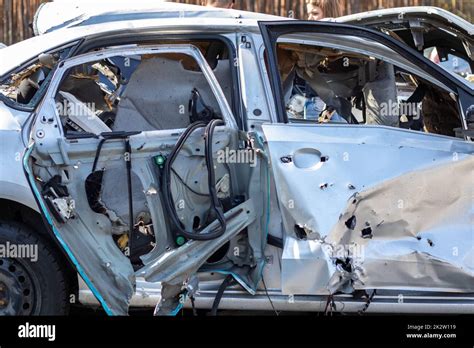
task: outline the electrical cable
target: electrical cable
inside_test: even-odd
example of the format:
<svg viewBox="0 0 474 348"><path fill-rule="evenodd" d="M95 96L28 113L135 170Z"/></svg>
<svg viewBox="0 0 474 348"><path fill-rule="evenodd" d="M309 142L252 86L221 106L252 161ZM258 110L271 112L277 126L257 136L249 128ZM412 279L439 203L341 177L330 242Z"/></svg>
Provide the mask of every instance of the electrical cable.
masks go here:
<svg viewBox="0 0 474 348"><path fill-rule="evenodd" d="M278 312L274 306L273 301L272 301L270 296L269 295L267 287L265 283L263 275L262 276L262 282L264 286L264 288L267 298L268 298L272 308L276 315L277 316L279 316L280 312Z"/></svg>
<svg viewBox="0 0 474 348"><path fill-rule="evenodd" d="M171 168L171 170L173 173L178 179L188 190L197 195L205 197L209 197L210 195L211 194L197 192L186 183L175 170L174 168Z"/></svg>
<svg viewBox="0 0 474 348"><path fill-rule="evenodd" d="M134 227L133 201L132 185L131 170L132 172L131 163L132 163L131 158L132 151L129 138L125 138L125 156L127 176L127 186L128 196L129 218L129 231L128 250L131 259L132 251L132 246Z"/></svg>
<svg viewBox="0 0 474 348"><path fill-rule="evenodd" d="M211 240L219 237L226 231L226 222L221 203L218 198L215 187L215 176L212 152L212 138L215 127L223 123L223 121L218 119L214 119L207 124L201 121L197 121L190 125L180 137L176 145L170 154L165 164L163 172L163 188L165 207L172 221L181 234L188 239L199 240ZM203 229L198 230L191 232L185 230L175 210L171 190L171 175L172 165L178 154L191 134L197 129L202 127L206 127L204 132L206 165L208 172L208 180L209 192L211 199L211 204L212 208L216 214L220 225L218 229L208 233L200 234Z"/></svg>
<svg viewBox="0 0 474 348"><path fill-rule="evenodd" d="M363 308L357 313L360 315L364 314L366 312L370 305L376 293L376 289L375 288L370 296L367 293L367 300Z"/></svg>
<svg viewBox="0 0 474 348"><path fill-rule="evenodd" d="M216 126L225 124L221 119L215 119L210 121L205 130L205 146L206 164L208 171L208 178L209 190L211 197L212 207L216 214L220 224L220 229L211 233L215 234L215 238L225 233L226 227L226 220L225 218L222 204L217 195L216 188L215 176L215 172L213 160L213 152L212 148L213 142L213 133Z"/></svg>
<svg viewBox="0 0 474 348"><path fill-rule="evenodd" d="M333 314L333 310L337 309L336 308L332 293L329 295L328 295L326 304L325 308L324 313L325 316L330 315L332 316Z"/></svg>
<svg viewBox="0 0 474 348"><path fill-rule="evenodd" d="M212 316L217 316L217 313L218 307L222 298L223 294L227 287L235 283L235 281L232 275L230 274L229 273L219 287L215 298L213 304L210 314Z"/></svg>
<svg viewBox="0 0 474 348"><path fill-rule="evenodd" d="M129 255L131 258L132 246L132 242L134 227L133 202L132 191L132 185L131 174L132 170L131 163L131 156L132 150L130 142L130 136L136 135L142 132L140 131L115 131L111 132L105 132L101 133L102 138L99 143L96 152L93 164L91 173L95 172L103 145L106 141L114 139L121 139L125 141L125 156L127 176L128 205L129 209L129 238L128 245Z"/></svg>
<svg viewBox="0 0 474 348"><path fill-rule="evenodd" d="M198 316L198 315L195 305L195 300L194 296L190 296L190 299L192 307L193 316Z"/></svg>
<svg viewBox="0 0 474 348"><path fill-rule="evenodd" d="M108 138L104 138L100 140L97 148L91 172L93 172L92 173L96 171L97 164L100 156L101 150L103 145L107 139Z"/></svg>

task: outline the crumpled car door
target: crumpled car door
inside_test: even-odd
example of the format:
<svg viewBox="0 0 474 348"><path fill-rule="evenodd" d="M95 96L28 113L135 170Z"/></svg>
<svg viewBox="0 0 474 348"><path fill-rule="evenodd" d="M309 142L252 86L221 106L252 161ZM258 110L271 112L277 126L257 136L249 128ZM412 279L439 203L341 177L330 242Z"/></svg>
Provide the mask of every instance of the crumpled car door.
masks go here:
<svg viewBox="0 0 474 348"><path fill-rule="evenodd" d="M371 30L330 23L260 23L268 55L268 63L280 124L262 125L269 150L285 229L287 233L282 260L282 292L289 294L331 294L339 292L350 293L358 289L387 289L456 292L474 292L474 249L472 241L472 194L474 159L474 143L459 139L383 126L335 124L288 124L283 100L276 53L276 41L282 33L330 32L334 35L357 35L388 45L402 55L411 55L401 45ZM413 59L422 61L423 57L413 54Z"/></svg>
<svg viewBox="0 0 474 348"><path fill-rule="evenodd" d="M473 38L474 28L472 24L450 12L439 8L425 6L415 7L407 7L384 9L349 15L337 18L336 22L365 26L385 33L415 49L431 60L451 71L465 77L472 76L474 69L474 42Z"/></svg>
<svg viewBox="0 0 474 348"><path fill-rule="evenodd" d="M255 219L255 210L250 199L223 213L227 223L226 232L213 240L189 240L177 248L174 240L166 232L165 224L155 226L156 246L147 254L142 257L143 267L135 271L129 258L117 245L110 230L110 220L117 217L106 215L92 207L86 186L97 185L97 168L106 164L115 165L122 175L127 170L128 179L138 177L144 188L142 192L129 191L129 196L122 197L124 208L136 193L145 195L152 221L167 221L158 196L161 184L154 173L160 171L165 159L163 153L172 148L183 131L175 129L143 132L112 131L91 112L87 117L89 122L79 118L75 121L83 128L90 130L71 137L64 134L54 97L60 94L71 102L77 102L73 96L57 89L67 70L89 62L120 56L185 54L195 59L206 78L222 112L223 128L215 132L215 145L212 151L232 143L237 133L237 127L224 95L213 73L198 48L191 45L117 47L87 54L66 60L59 65L31 128L30 144L23 158L25 173L44 218L54 237L108 314L121 315L127 314L129 302L135 287L135 279L138 275L148 281L159 282L166 285L162 290L162 296L167 297L166 314L173 314L184 304L179 301L173 309L169 306L183 291L182 286L185 281L193 281L193 275L208 257ZM193 133L194 140L197 144L193 151L201 156L202 135ZM214 219L201 233L215 230L218 222ZM141 220L142 224L136 228L147 228L145 220ZM197 287L194 283L184 290ZM130 203L131 214L132 218L134 211Z"/></svg>

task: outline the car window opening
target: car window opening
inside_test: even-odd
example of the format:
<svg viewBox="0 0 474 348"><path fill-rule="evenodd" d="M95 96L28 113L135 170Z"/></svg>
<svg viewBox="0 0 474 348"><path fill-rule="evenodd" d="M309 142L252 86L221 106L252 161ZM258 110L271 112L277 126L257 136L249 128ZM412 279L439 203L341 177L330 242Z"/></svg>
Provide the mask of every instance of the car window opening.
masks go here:
<svg viewBox="0 0 474 348"><path fill-rule="evenodd" d="M150 55L127 57L118 56L73 67L63 81L56 96L56 104L66 133L73 134L83 132L96 134L113 131L144 131L178 129L185 128L195 120L207 120L221 117L218 103L206 78L193 58L183 54L154 54ZM226 95L230 100L231 80L228 61L217 59L214 64L214 72Z"/></svg>
<svg viewBox="0 0 474 348"><path fill-rule="evenodd" d="M352 124L382 125L450 136L462 136L460 119L456 101L445 91L432 83L388 62L371 56L339 49L302 44L288 43L278 43L277 50L279 69L287 115L290 122L300 122Z"/></svg>

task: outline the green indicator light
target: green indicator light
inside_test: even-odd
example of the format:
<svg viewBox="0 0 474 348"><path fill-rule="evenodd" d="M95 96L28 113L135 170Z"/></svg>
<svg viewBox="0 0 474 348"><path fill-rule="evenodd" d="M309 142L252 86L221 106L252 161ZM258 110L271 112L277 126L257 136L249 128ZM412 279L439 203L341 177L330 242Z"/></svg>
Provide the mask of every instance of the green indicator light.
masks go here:
<svg viewBox="0 0 474 348"><path fill-rule="evenodd" d="M184 237L182 236L178 236L176 239L176 244L179 246L183 245L186 241Z"/></svg>
<svg viewBox="0 0 474 348"><path fill-rule="evenodd" d="M155 157L155 162L158 166L162 167L164 164L166 159L165 158L163 155L158 155L156 156Z"/></svg>

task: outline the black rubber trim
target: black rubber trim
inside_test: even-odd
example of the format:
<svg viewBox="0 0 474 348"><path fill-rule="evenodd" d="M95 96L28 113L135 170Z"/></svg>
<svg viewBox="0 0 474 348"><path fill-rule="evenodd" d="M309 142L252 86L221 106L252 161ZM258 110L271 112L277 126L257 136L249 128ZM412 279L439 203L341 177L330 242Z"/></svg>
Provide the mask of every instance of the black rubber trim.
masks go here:
<svg viewBox="0 0 474 348"><path fill-rule="evenodd" d="M282 238L279 238L269 234L267 237L267 242L268 244L278 248L281 249L285 248L284 247L284 243Z"/></svg>

